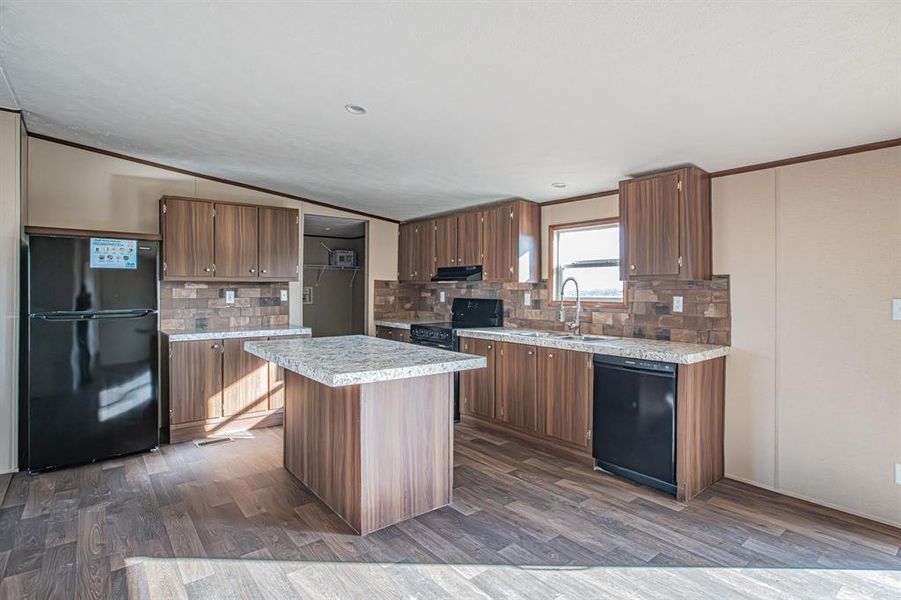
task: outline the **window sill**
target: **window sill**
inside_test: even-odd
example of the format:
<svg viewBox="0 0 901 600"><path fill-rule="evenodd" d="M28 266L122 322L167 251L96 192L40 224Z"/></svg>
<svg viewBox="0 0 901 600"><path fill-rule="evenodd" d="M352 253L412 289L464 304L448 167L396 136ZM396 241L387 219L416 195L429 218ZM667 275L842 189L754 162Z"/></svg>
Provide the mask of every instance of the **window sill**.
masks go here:
<svg viewBox="0 0 901 600"><path fill-rule="evenodd" d="M628 308L628 304L626 300L620 301L610 301L593 299L581 300L581 304L583 308L597 308L620 309L624 310ZM565 306L575 307L576 303L575 300L566 300L562 302ZM560 307L561 301L559 300L553 300L549 302L549 306L554 307Z"/></svg>

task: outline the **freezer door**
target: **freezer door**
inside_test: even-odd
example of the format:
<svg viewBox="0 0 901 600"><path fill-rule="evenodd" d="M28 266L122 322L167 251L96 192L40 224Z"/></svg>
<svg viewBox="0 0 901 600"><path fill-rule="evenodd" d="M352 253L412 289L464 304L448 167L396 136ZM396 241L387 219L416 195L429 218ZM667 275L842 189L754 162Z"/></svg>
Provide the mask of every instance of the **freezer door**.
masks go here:
<svg viewBox="0 0 901 600"><path fill-rule="evenodd" d="M157 308L157 265L158 241L123 240L122 248L130 248L133 243L135 252L126 266L115 263L104 263L98 253L100 238L94 238L94 260L92 265L92 238L79 237L31 236L29 240L28 261L28 278L29 292L27 312L31 314L64 311L97 311Z"/></svg>
<svg viewBox="0 0 901 600"><path fill-rule="evenodd" d="M158 340L156 312L137 311L133 313L112 313L76 316L67 319L60 316L29 317L28 389L27 422L28 469L34 471L60 466L82 463L153 448L158 445Z"/></svg>

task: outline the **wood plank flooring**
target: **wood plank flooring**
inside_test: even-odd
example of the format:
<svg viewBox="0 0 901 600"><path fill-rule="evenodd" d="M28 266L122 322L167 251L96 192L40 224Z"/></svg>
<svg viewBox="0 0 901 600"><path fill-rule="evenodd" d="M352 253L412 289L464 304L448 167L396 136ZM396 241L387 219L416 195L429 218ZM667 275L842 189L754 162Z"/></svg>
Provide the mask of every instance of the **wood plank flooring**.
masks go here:
<svg viewBox="0 0 901 600"><path fill-rule="evenodd" d="M281 428L254 430L254 438L199 448L190 443L168 446L155 453L33 476L22 473L0 479L0 576L0 598L568 598L605 597L901 598L901 530L885 526L730 481L719 482L685 506L664 495L559 459L505 438L459 425L456 429L455 500L452 505L360 538L283 469Z"/></svg>

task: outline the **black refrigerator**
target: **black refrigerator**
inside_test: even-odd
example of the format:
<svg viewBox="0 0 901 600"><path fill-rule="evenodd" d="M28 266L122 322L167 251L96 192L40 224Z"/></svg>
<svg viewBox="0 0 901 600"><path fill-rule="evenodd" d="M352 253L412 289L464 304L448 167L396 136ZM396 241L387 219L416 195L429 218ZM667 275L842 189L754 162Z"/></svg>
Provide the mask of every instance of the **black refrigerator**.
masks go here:
<svg viewBox="0 0 901 600"><path fill-rule="evenodd" d="M25 274L27 325L24 331L23 346L26 377L22 392L22 461L30 472L90 462L158 447L158 242L115 238L60 236L30 236Z"/></svg>

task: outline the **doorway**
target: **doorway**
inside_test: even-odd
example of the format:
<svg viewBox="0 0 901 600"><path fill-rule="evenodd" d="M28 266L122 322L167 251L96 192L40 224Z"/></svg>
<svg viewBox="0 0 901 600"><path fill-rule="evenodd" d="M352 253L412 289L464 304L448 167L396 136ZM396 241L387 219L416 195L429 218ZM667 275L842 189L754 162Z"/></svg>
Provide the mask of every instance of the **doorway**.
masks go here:
<svg viewBox="0 0 901 600"><path fill-rule="evenodd" d="M313 215L304 215L303 235L302 325L311 328L313 337L319 337L364 334L366 330L365 314L366 288L365 264L366 258L366 224L364 220Z"/></svg>

